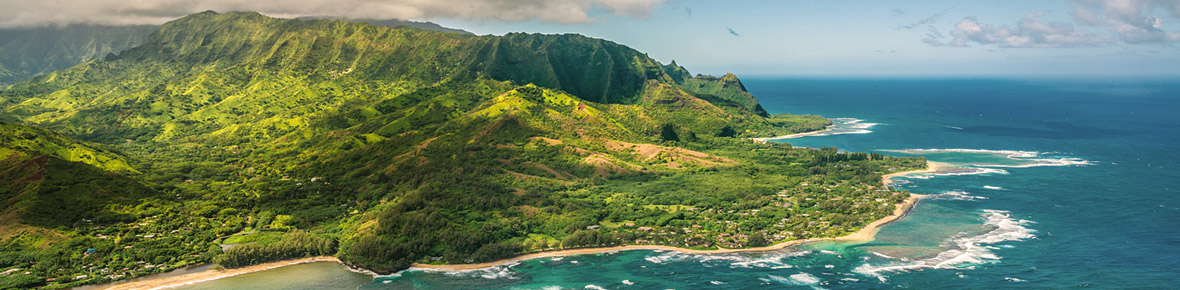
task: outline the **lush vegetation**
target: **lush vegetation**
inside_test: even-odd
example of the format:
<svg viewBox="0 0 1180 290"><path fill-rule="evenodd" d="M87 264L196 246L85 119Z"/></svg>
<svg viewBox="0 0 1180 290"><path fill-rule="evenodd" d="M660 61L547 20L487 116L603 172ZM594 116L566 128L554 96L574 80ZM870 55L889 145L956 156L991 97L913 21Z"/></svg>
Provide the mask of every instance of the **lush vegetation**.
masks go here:
<svg viewBox="0 0 1180 290"><path fill-rule="evenodd" d="M72 67L85 62L110 56L139 45L153 32L159 28L154 25L135 25L119 26L74 24L61 26L0 29L0 88L22 81L28 80L34 76ZM367 23L379 26L394 27L403 26L429 30L472 34L466 31L444 27L434 23L391 19L342 19L340 20Z"/></svg>
<svg viewBox="0 0 1180 290"><path fill-rule="evenodd" d="M0 277L0 288L21 288L49 284L61 287L140 275L207 261L221 252L214 243L226 219L179 214L184 202L175 195L176 189L165 186L151 186L141 181L142 174L129 167L126 158L105 145L75 141L58 134L35 128L0 122L0 185L0 241L0 267L12 272Z"/></svg>
<svg viewBox="0 0 1180 290"><path fill-rule="evenodd" d="M207 11L165 24L140 47L0 90L0 119L12 120L0 133L5 198L13 201L0 230L0 270L21 269L0 278L16 287L61 286L135 276L190 264L215 261L230 267L292 257L333 254L350 264L388 273L415 263L468 263L551 249L627 244L661 244L695 248L748 247L801 238L841 236L888 214L908 194L881 187L880 175L924 166L923 160L755 143L745 138L821 129L831 123L817 116L768 115L733 75L688 77L688 70L673 64L663 65L637 51L612 42L575 35L512 34L498 37L387 27L328 20L281 20L250 13L215 14Z"/></svg>
<svg viewBox="0 0 1180 290"><path fill-rule="evenodd" d="M229 248L221 255L214 259L215 263L225 267L237 267L290 258L331 255L336 252L336 245L333 239L318 236L298 231L282 235L278 240L267 243L246 243L240 246L234 246Z"/></svg>

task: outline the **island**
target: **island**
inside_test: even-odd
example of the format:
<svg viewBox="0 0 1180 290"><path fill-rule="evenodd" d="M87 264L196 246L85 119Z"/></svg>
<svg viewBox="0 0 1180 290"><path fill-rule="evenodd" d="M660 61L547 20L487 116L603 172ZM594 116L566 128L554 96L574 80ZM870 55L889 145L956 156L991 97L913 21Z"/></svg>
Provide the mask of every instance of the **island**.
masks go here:
<svg viewBox="0 0 1180 290"><path fill-rule="evenodd" d="M673 61L666 65L622 44L576 35L511 34L497 36L374 25L326 19L277 19L250 12L221 13L203 12L162 24L140 46L0 89L0 232L0 288L59 288L126 279L211 262L230 270L198 273L207 279L307 261L337 260L355 269L386 275L412 267L476 268L509 260L613 250L660 249L707 253L769 250L820 239L870 240L877 227L902 216L918 197L888 186L888 177L928 167L925 159L839 151L835 148L797 148L787 143L750 140L821 130L832 123L817 115L770 115L735 75L693 75Z"/></svg>

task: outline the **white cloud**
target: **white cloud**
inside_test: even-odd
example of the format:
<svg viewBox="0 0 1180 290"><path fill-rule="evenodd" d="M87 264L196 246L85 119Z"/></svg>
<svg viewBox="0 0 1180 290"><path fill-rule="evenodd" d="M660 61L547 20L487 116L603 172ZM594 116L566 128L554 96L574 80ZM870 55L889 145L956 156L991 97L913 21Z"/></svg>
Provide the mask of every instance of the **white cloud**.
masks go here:
<svg viewBox="0 0 1180 290"><path fill-rule="evenodd" d="M660 4L665 0L597 0L595 1L590 1L596 6L620 15L642 18L649 16L653 8Z"/></svg>
<svg viewBox="0 0 1180 290"><path fill-rule="evenodd" d="M923 42L935 46L946 46L965 47L973 44L984 45L993 45L1010 48L1040 48L1097 46L1113 44L1119 42L1130 44L1165 44L1173 42L1180 42L1180 33L1172 31L1165 31L1164 21L1180 18L1180 0L1072 0L1069 11L1073 18L1073 22L1085 26L1105 28L1108 33L1078 31L1073 23L1055 22L1043 22L1039 19L1043 12L1028 14L1015 24L999 26L983 23L972 17L968 17L957 23L947 35L940 34L933 26Z"/></svg>
<svg viewBox="0 0 1180 290"><path fill-rule="evenodd" d="M947 12L950 10L948 9L932 15L912 23L900 26L894 29L901 30L912 30L920 26L930 24L937 22L939 18L947 14Z"/></svg>
<svg viewBox="0 0 1180 290"><path fill-rule="evenodd" d="M1073 15L1076 21L1085 25L1103 26L1116 35L1122 41L1130 44L1147 43L1164 43L1180 41L1180 33L1163 30L1163 20L1159 15L1155 15L1156 8L1161 8L1173 18L1180 17L1180 1L1176 0L1075 0L1071 5Z"/></svg>
<svg viewBox="0 0 1180 290"><path fill-rule="evenodd" d="M593 21L592 12L599 11L626 17L646 17L666 0L255 0L249 1L229 0L0 0L0 27L40 26L54 24L86 23L119 25L130 24L158 24L193 13L207 10L222 11L254 11L277 17L324 16L385 19L392 18L415 20L440 18L482 19L500 21L521 21L536 20L560 23L583 23Z"/></svg>
<svg viewBox="0 0 1180 290"><path fill-rule="evenodd" d="M1042 22L1039 18L1044 12L1029 14L1013 25L1004 25L996 26L989 24L982 24L977 19L970 17L962 19L949 34L949 38L938 32L932 27L931 31L923 41L929 45L963 47L973 44L986 45L994 45L1006 48L1043 48L1066 47L1098 46L1110 43L1110 37L1077 31L1072 24L1060 22Z"/></svg>

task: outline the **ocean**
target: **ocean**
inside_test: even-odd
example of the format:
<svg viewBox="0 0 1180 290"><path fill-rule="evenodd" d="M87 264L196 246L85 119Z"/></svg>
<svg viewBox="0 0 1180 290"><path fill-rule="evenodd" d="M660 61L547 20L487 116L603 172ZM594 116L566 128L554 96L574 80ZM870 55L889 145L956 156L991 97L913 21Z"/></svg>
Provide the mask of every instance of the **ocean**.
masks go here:
<svg viewBox="0 0 1180 290"><path fill-rule="evenodd" d="M866 243L819 242L774 252L751 254L695 255L656 251L634 251L539 259L474 271L408 271L376 279L346 270L333 262L292 266L180 287L175 289L893 289L1089 288L1098 289L1177 288L1180 283L1180 179L1180 80L1102 79L888 79L796 78L792 79L748 79L743 82L771 113L816 114L835 119L837 126L826 134L778 141L805 147L837 146L840 150L918 156L949 164L948 170L896 179L895 187L932 196L919 202L911 214L882 228L875 241Z"/></svg>

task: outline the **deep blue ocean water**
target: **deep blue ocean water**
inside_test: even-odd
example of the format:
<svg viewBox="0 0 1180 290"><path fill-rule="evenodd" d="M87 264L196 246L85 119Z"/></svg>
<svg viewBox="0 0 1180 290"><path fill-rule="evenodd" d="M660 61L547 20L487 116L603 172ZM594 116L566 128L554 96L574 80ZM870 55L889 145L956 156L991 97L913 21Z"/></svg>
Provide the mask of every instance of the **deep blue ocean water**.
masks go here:
<svg viewBox="0 0 1180 290"><path fill-rule="evenodd" d="M410 271L376 279L346 271L334 264L314 264L288 267L188 286L182 289L334 288L339 289L895 289L1087 288L1102 289L1180 288L1180 134L1180 80L1020 79L979 80L913 79L747 79L745 84L771 113L817 114L837 119L839 126L828 135L779 140L803 147L835 146L845 151L875 151L897 155L917 155L952 165L948 171L897 179L899 188L933 196L920 202L911 214L883 228L874 242L858 244L822 242L771 253L722 255L689 255L672 252L638 251L540 259L481 270L457 272Z"/></svg>

